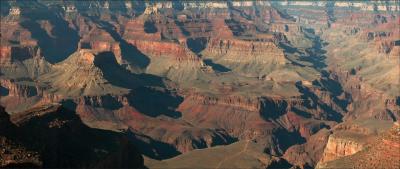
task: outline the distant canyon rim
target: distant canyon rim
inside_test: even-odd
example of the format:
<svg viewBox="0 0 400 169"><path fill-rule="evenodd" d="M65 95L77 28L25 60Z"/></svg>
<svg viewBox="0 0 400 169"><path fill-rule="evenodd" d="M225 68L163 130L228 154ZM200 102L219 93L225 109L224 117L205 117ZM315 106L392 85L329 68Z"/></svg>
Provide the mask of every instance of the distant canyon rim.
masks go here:
<svg viewBox="0 0 400 169"><path fill-rule="evenodd" d="M109 0L97 1L1 0L0 91L0 167L9 168L181 168L286 168L291 169L330 168L400 168L400 13L399 0L343 1L193 1L149 1Z"/></svg>

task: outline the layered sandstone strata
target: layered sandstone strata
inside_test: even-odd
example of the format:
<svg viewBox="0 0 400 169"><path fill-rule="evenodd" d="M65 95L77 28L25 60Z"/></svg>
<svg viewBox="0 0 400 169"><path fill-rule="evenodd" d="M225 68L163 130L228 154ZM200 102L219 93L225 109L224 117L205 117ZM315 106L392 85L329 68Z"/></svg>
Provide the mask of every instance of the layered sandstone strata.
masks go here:
<svg viewBox="0 0 400 169"><path fill-rule="evenodd" d="M345 158L340 158L332 161L324 162L320 162L316 168L329 168L333 167L350 168L370 168L370 167L374 168L378 167L391 168L398 168L400 165L399 160L400 156L398 151L400 146L399 143L400 134L399 125L396 121L392 128L379 135L374 141L367 145L360 151L356 153Z"/></svg>
<svg viewBox="0 0 400 169"><path fill-rule="evenodd" d="M139 145L147 157L158 159L188 157L194 150L229 144L238 141L255 147L257 151L236 151L240 154L216 166L225 167L230 161L243 162L241 168L264 166L270 162L270 155L281 156L293 165L306 168L315 166L323 155L322 163L349 157L363 151L365 143L358 140L374 133L365 128L339 124L365 119L393 121L399 118L397 83L397 64L393 61L399 49L395 38L398 15L383 12L358 12L358 6L340 3L298 2L289 3L248 1L223 3L205 2L112 2L29 2L30 10L13 2L2 1L1 59L1 81L1 104L6 106L8 110L24 110L35 105L61 102L70 108L75 109L84 122L91 127L117 131L125 131L130 140ZM276 157L272 168L289 168L281 157ZM61 127L66 121L52 121L49 127ZM239 146L227 146L226 149L241 148L246 144ZM122 158L123 152L111 158ZM382 126L372 123L366 126ZM262 163L250 163L261 159Z"/></svg>
<svg viewBox="0 0 400 169"><path fill-rule="evenodd" d="M234 62L232 63L238 62L243 63L254 62L258 62L264 64L275 64L280 65L285 64L285 60L284 56L283 51L276 46L273 42L252 42L242 40L230 39L226 40L222 39L213 39L208 43L208 47L203 55L214 58L218 58L222 57L222 60L226 62Z"/></svg>
<svg viewBox="0 0 400 169"><path fill-rule="evenodd" d="M342 138L335 136L331 135L328 140L327 144L325 148L324 153L320 161L320 163L324 163L325 162L330 161L346 156L354 154L360 151L364 148L363 144L357 141L346 138ZM356 133L352 133L352 134L357 135Z"/></svg>

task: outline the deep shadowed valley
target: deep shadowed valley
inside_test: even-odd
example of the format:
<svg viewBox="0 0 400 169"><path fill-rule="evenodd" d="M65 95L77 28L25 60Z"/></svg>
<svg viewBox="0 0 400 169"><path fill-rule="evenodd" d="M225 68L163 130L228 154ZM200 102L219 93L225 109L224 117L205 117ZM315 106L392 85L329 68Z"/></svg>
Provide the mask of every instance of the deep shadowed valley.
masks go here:
<svg viewBox="0 0 400 169"><path fill-rule="evenodd" d="M351 168L400 168L400 45L400 6L398 0L354 1L199 1L193 0L171 1L150 1L110 0L94 1L6 0L1 2L0 95L0 167L5 168L181 168L266 168L270 169Z"/></svg>

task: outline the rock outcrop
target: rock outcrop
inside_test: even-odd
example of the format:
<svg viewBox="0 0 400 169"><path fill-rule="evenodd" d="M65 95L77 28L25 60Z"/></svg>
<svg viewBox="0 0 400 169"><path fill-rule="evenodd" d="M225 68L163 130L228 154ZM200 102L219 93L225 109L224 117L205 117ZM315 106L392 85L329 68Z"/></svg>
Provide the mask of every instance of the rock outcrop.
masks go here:
<svg viewBox="0 0 400 169"><path fill-rule="evenodd" d="M5 17L1 21L1 30L2 36L0 37L1 41L0 56L0 63L1 67L0 71L3 75L16 78L26 78L37 77L41 74L49 71L50 67L48 62L42 56L43 52L38 44L38 40L34 38L32 32L25 28L18 18L10 17Z"/></svg>
<svg viewBox="0 0 400 169"><path fill-rule="evenodd" d="M330 133L331 132L326 129L322 129L308 139L306 143L299 145L295 145L289 148L285 153L283 157L290 163L295 166L297 166L301 168L306 168L315 167L320 160L324 152L325 147L327 144Z"/></svg>
<svg viewBox="0 0 400 169"><path fill-rule="evenodd" d="M345 158L339 158L335 160L326 162L320 162L316 168L329 168L333 167L348 168L373 168L377 167L390 168L396 168L400 167L399 159L400 157L399 150L400 132L399 124L396 122L391 129L383 133L374 140L374 141L367 145L361 150L354 154Z"/></svg>
<svg viewBox="0 0 400 169"><path fill-rule="evenodd" d="M269 64L282 65L286 63L284 56L283 51L276 46L273 42L252 42L241 40L237 40L213 39L208 42L208 46L203 54L206 57L216 58L221 59L220 63L227 63L223 65L229 65L237 63L237 62L242 64L255 62L261 64Z"/></svg>
<svg viewBox="0 0 400 169"><path fill-rule="evenodd" d="M360 151L364 148L363 144L356 140L353 140L349 138L342 138L335 135L331 135L329 138L325 148L324 153L319 163L323 163L327 161L331 161L339 158L342 157L354 154ZM357 133L352 133L348 135L357 135ZM362 139L361 137L360 140Z"/></svg>
<svg viewBox="0 0 400 169"><path fill-rule="evenodd" d="M6 114L1 115L0 127L6 127L8 132L1 136L0 143L9 149L0 156L8 159L2 165L24 164L33 167L75 167L88 168L125 167L141 163L122 163L132 156L140 158L132 143L147 157L157 160L148 168L160 166L187 167L199 158L210 160L213 167L264 168L277 168L331 166L369 151L378 135L388 130L387 126L400 118L399 74L398 59L399 45L398 16L399 7L397 3L384 1L358 2L314 2L234 1L230 2L192 1L177 2L139 1L1 1L0 102L12 116L13 124L8 122ZM220 151L235 153L228 158L222 157ZM384 146L372 150L383 154ZM216 157L211 159L201 157L209 153ZM385 143L396 146L392 141L385 139ZM202 167L208 163L192 165ZM83 157L77 159L77 151ZM63 106L50 104L60 102Z"/></svg>
<svg viewBox="0 0 400 169"><path fill-rule="evenodd" d="M101 68L101 64L107 64L100 60L106 60L111 62L109 64L117 64L112 62L113 61L117 60L111 55L103 54L103 55L94 51L86 49L83 49L73 54L66 60L54 66L55 70L50 73L43 75L39 80L45 82L50 83L52 88L57 90L63 95L73 95L77 96L82 95L96 95L102 93L114 93L112 92L121 93L128 91L119 87L115 87L111 85L106 76ZM113 71L108 73L114 73Z"/></svg>

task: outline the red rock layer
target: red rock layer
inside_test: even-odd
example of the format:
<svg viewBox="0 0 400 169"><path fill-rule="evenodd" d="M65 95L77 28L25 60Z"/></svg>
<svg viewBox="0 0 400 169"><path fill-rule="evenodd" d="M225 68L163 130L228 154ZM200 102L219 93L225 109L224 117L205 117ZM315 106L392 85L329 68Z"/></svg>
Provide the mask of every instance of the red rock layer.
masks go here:
<svg viewBox="0 0 400 169"><path fill-rule="evenodd" d="M195 62L200 60L200 59L191 52L184 46L179 44L168 42L153 41L141 40L128 40L130 43L137 47L140 51L149 56L156 57L166 57L179 62L180 61L191 61Z"/></svg>
<svg viewBox="0 0 400 169"><path fill-rule="evenodd" d="M348 168L383 168L394 169L400 167L400 161L399 163L400 156L399 152L400 144L399 146L400 136L400 132L399 124L395 123L393 127L379 136L372 142L364 146L366 147L352 155L348 156L344 158L340 158L332 161L324 162L326 163L320 162L316 168L329 168L333 167Z"/></svg>

